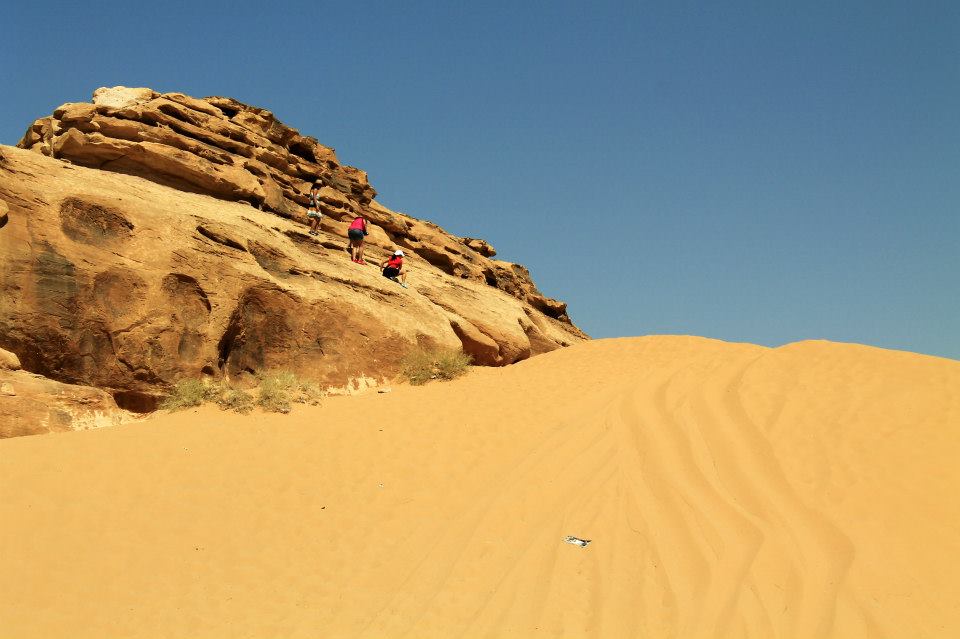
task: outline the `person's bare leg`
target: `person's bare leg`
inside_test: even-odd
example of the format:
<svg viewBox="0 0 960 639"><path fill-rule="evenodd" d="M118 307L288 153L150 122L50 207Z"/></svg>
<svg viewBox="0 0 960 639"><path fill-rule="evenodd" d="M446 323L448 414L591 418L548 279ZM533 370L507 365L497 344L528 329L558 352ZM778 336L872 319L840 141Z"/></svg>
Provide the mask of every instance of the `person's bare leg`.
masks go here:
<svg viewBox="0 0 960 639"><path fill-rule="evenodd" d="M402 270L398 276L398 281L404 288L408 288L407 281L407 270Z"/></svg>
<svg viewBox="0 0 960 639"><path fill-rule="evenodd" d="M364 240L360 240L359 243L358 252L358 256L357 261L363 263L364 261L363 257L364 247Z"/></svg>

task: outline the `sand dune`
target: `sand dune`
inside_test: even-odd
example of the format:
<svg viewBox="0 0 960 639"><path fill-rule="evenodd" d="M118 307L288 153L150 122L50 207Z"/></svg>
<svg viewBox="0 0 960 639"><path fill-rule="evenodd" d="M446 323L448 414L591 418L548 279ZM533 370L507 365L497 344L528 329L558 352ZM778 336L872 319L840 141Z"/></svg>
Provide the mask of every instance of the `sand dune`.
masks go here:
<svg viewBox="0 0 960 639"><path fill-rule="evenodd" d="M587 342L502 369L479 369L457 382L326 401L322 407L245 418L206 408L116 428L0 441L0 637L960 637L960 630L960 362L853 345L808 341L775 349L687 337L650 337ZM562 542L565 534L593 540L585 549Z"/></svg>

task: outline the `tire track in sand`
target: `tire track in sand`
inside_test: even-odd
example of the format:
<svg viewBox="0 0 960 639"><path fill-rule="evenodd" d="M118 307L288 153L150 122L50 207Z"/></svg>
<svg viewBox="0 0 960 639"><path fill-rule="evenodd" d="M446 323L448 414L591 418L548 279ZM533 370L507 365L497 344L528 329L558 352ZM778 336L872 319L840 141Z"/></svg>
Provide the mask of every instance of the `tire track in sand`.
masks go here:
<svg viewBox="0 0 960 639"><path fill-rule="evenodd" d="M760 530L710 477L711 466L705 468L698 456L687 425L668 404L668 394L678 394L686 402L692 389L679 387L682 370L665 370L659 376L636 388L622 399L619 439L626 458L621 467L631 475L637 509L642 512L664 565L664 569L679 610L678 637L726 636L730 619L727 614L739 596L742 583L763 540Z"/></svg>
<svg viewBox="0 0 960 639"><path fill-rule="evenodd" d="M441 527L435 543L415 565L396 595L371 619L362 636L432 636L436 627L458 628L458 636L525 636L536 630L581 637L741 637L748 628L770 637L829 637L837 599L852 553L849 541L826 520L805 507L789 485L763 432L749 420L737 394L744 373L762 353L752 347L732 358L729 351L712 358L680 359L622 383L619 391L581 412L534 448L515 469L477 495L470 506ZM563 534L582 531L597 540L583 552L557 542Z"/></svg>
<svg viewBox="0 0 960 639"><path fill-rule="evenodd" d="M763 432L750 421L737 394L745 371L762 355L751 349L736 358L725 357L714 364L699 362L692 369L683 361L637 384L621 401L618 439L623 471L630 475L636 507L665 566L666 575L679 610L679 637L736 637L741 627L768 628L767 637L829 637L840 588L853 555L851 542L831 524L800 501L786 479Z"/></svg>
<svg viewBox="0 0 960 639"><path fill-rule="evenodd" d="M759 525L767 538L780 540L779 547L787 549L795 575L799 576L795 591L789 594L787 616L775 609L771 610L789 621L785 636L818 638L829 636L843 579L853 559L853 546L847 537L826 519L803 504L788 481L765 434L748 416L740 400L743 376L756 358L723 366L705 379L700 393L691 397L690 414L715 460L718 480L728 494L734 495Z"/></svg>

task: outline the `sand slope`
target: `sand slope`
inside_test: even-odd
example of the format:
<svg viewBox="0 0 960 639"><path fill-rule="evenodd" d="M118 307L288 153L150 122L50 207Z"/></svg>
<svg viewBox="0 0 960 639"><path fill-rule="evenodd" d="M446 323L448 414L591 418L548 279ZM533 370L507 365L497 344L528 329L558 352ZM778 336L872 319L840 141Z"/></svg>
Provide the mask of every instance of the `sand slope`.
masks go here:
<svg viewBox="0 0 960 639"><path fill-rule="evenodd" d="M117 428L0 441L0 637L960 637L960 498L960 362L860 346L808 341L776 349L687 337L651 337L595 341L551 353L504 369L478 369L462 381L329 401L287 416L241 417L204 409ZM585 550L560 541L567 534L594 540Z"/></svg>

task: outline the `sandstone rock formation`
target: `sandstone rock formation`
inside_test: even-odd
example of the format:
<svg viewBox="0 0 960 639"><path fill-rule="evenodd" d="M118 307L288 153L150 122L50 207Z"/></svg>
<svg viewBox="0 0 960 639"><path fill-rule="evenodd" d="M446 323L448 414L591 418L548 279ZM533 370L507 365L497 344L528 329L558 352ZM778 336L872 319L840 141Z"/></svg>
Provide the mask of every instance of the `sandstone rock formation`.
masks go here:
<svg viewBox="0 0 960 639"><path fill-rule="evenodd" d="M14 371L22 369L19 359L15 354L0 348L0 371Z"/></svg>
<svg viewBox="0 0 960 639"><path fill-rule="evenodd" d="M333 150L281 124L268 112L225 98L197 99L143 89L98 89L91 104L67 104L32 125L18 148L0 146L0 347L16 353L25 370L68 383L107 388L122 407L148 411L177 378L204 375L237 378L271 368L287 368L334 386L359 378L385 379L397 372L399 359L415 344L461 346L481 365L507 364L587 338L568 318L565 303L542 296L522 266L489 258L496 253L484 240L451 236L436 225L381 207L363 171L339 164ZM352 264L344 250L346 225L358 213L372 221L367 253L372 263L403 247L411 273L409 291L382 277L376 267ZM315 177L323 183L324 220L319 238L306 235L304 211L307 190Z"/></svg>
<svg viewBox="0 0 960 639"><path fill-rule="evenodd" d="M73 430L79 430L123 423L133 418L131 414L119 409L113 397L106 391L90 387L65 384L20 369L19 361L15 354L0 348L0 438Z"/></svg>
<svg viewBox="0 0 960 639"><path fill-rule="evenodd" d="M346 221L361 213L375 224L391 242L417 254L437 268L456 277L489 283L527 302L545 314L569 323L565 304L540 295L526 270L514 264L486 259L497 253L485 240L454 237L435 225L387 209L373 201L376 194L364 171L340 164L333 149L280 123L271 112L224 97L193 98L179 93L159 94L147 88L98 88L91 103L68 103L57 108L51 116L33 122L18 146L84 166L141 176L158 183L227 200L243 202L289 219L302 219L310 184L317 179L324 185L321 194L329 220Z"/></svg>

